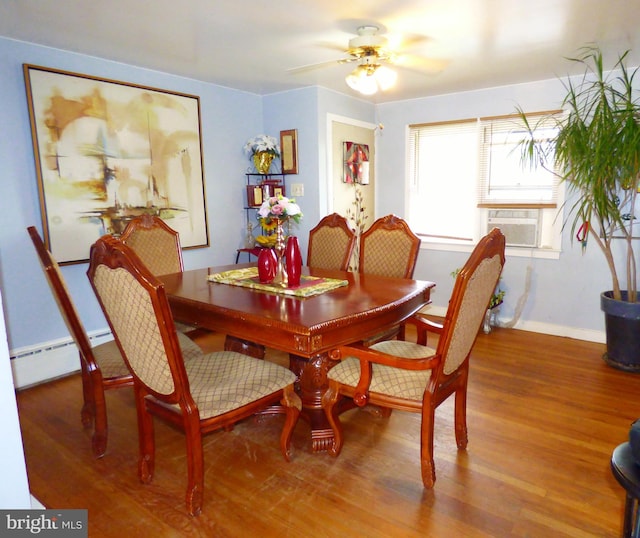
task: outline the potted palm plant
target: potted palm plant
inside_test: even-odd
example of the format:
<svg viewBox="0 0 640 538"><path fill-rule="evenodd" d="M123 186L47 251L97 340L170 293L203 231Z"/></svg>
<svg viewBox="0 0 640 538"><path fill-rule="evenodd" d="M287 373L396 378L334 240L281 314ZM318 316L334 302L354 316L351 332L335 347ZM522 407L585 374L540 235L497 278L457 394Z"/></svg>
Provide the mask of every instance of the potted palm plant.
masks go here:
<svg viewBox="0 0 640 538"><path fill-rule="evenodd" d="M640 181L640 109L634 82L637 69L629 71L626 65L628 51L621 55L609 71L604 70L602 51L596 46L582 48L579 57L570 60L584 66L584 76L574 79L570 78L564 83L566 94L563 103L564 115L558 122L557 134L547 142L536 141L523 113L518 111L530 134L521 145L523 160L530 165L549 163L549 159L555 159L555 168L566 185L569 194L568 213L564 224L571 223L571 238L577 237L585 249L588 242L595 244L604 254L612 280L612 289L601 294L601 307L605 315L606 341L607 347L604 359L609 365L628 371L640 371L640 304L638 294L634 228L638 227L635 205Z"/></svg>

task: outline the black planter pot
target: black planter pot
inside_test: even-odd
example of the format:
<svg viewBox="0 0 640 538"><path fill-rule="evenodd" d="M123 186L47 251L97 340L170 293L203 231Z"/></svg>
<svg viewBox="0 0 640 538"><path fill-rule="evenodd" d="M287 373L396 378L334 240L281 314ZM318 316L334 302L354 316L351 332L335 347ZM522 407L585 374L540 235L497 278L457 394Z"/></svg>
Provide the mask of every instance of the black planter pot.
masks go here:
<svg viewBox="0 0 640 538"><path fill-rule="evenodd" d="M607 350L603 357L606 363L615 368L631 372L640 373L640 294L638 301L634 303L626 302L627 292L623 291L623 300L619 301L612 298L612 292L608 291L601 294L601 308L605 315L606 342Z"/></svg>

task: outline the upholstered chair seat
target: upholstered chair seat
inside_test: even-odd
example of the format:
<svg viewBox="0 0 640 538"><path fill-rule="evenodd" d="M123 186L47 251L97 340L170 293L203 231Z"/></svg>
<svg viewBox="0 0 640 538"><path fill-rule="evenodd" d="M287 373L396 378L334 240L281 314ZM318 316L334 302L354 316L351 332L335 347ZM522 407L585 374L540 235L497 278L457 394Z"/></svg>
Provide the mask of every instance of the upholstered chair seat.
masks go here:
<svg viewBox="0 0 640 538"><path fill-rule="evenodd" d="M370 392L410 401L414 400L421 406L425 389L432 374L431 370L406 370L375 363L372 366L373 371L369 388ZM390 355L410 359L426 359L436 355L436 350L413 342L392 340L372 344L369 349ZM347 386L356 387L360 378L360 362L355 358L347 358L336 365L329 373L329 378Z"/></svg>
<svg viewBox="0 0 640 538"><path fill-rule="evenodd" d="M265 397L269 396L295 382L296 376L289 370L268 361L258 361L254 358L232 351L221 351L203 355L202 360L185 363L191 394L197 406L201 420L222 415Z"/></svg>

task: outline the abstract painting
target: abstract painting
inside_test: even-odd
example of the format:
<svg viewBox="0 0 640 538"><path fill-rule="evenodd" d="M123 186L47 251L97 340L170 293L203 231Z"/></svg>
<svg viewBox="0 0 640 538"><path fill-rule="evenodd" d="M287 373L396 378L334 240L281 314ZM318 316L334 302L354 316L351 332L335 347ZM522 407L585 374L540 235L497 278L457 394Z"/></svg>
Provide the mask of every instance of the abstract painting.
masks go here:
<svg viewBox="0 0 640 538"><path fill-rule="evenodd" d="M62 264L87 262L92 242L106 233L120 234L132 218L147 213L157 215L178 232L182 248L206 247L209 243L206 216L205 189L200 128L199 98L195 96L31 65L23 65L28 102L45 241L55 258Z"/></svg>
<svg viewBox="0 0 640 538"><path fill-rule="evenodd" d="M343 179L345 183L357 183L365 185L369 183L369 145L352 142L343 142L344 156L344 175Z"/></svg>

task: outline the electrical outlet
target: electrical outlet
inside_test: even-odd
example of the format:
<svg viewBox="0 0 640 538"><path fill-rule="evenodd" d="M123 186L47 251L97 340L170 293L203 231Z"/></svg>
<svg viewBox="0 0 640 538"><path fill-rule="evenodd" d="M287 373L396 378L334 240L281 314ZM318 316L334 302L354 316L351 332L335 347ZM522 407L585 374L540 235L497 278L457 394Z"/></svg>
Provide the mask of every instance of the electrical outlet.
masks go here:
<svg viewBox="0 0 640 538"><path fill-rule="evenodd" d="M291 185L291 195L294 196L298 197L300 196L304 196L304 185L299 183L294 183L292 184Z"/></svg>

